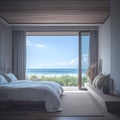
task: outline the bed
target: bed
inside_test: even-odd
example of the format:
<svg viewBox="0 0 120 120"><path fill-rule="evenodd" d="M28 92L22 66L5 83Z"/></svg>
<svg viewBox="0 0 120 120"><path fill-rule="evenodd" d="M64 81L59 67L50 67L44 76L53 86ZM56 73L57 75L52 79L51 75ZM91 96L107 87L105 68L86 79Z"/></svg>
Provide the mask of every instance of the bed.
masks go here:
<svg viewBox="0 0 120 120"><path fill-rule="evenodd" d="M10 83L10 81L5 83L0 84L0 102L7 101L15 101L13 102L20 101L25 101L40 102L44 102L45 104L45 108L47 112L52 112L61 111L62 109L60 107L60 98L63 93L64 90L63 89L58 83L50 81L43 81L39 82L28 80L12 80Z"/></svg>

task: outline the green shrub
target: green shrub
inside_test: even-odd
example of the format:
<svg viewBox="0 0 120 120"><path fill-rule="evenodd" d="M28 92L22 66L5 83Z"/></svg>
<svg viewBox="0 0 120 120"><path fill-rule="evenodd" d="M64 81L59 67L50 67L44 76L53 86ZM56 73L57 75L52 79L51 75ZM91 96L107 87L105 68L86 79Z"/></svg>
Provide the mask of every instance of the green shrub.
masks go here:
<svg viewBox="0 0 120 120"><path fill-rule="evenodd" d="M65 75L59 76L41 76L41 79L39 76L35 75L33 75L29 76L30 81L31 80L44 81L53 81L58 83L63 86L77 86L78 84L78 77L76 76ZM84 76L82 78L82 86L84 86L84 83L87 82L87 78L88 77Z"/></svg>
<svg viewBox="0 0 120 120"><path fill-rule="evenodd" d="M30 79L31 80L36 79L40 78L39 77L35 75L31 75L33 76L30 76L29 80Z"/></svg>
<svg viewBox="0 0 120 120"><path fill-rule="evenodd" d="M82 86L85 86L85 84L88 80L87 76L82 76Z"/></svg>

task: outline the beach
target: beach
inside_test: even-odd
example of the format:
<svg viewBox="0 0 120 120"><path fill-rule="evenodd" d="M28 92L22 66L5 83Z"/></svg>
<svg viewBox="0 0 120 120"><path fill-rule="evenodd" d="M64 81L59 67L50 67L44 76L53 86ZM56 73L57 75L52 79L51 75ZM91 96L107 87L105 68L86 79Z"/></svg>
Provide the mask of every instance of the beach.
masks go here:
<svg viewBox="0 0 120 120"><path fill-rule="evenodd" d="M26 68L26 73L29 77L30 75L45 76L58 76L65 75L74 76L78 76L78 69L76 68L40 68L42 69L38 68L40 69L36 68L38 69L34 68L28 68L27 70ZM85 73L87 69L82 69L82 74L86 74Z"/></svg>

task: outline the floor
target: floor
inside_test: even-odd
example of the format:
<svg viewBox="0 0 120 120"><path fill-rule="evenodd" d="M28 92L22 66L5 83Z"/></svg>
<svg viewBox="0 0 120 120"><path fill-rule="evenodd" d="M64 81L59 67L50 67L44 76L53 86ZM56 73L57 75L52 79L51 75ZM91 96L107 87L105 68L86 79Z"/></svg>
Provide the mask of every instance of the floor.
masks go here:
<svg viewBox="0 0 120 120"><path fill-rule="evenodd" d="M28 117L15 117L13 118L14 117L10 118L5 117L7 118L3 117L5 118L1 117L3 118L0 117L0 120L107 120L107 119L103 118L91 117L56 117L52 118L54 117L49 118L45 117L47 118L42 118ZM112 120L114 119L110 119ZM118 120L120 120L119 118ZM111 120L109 119L108 120Z"/></svg>
<svg viewBox="0 0 120 120"><path fill-rule="evenodd" d="M78 86L62 86L65 92L66 91L78 91Z"/></svg>
<svg viewBox="0 0 120 120"><path fill-rule="evenodd" d="M104 113L105 111L105 116L103 117L68 117L70 116L66 117L40 117L29 115L23 114L22 116L20 115L15 114L13 115L8 115L10 114L4 115L0 115L0 120L120 120L120 114L116 114L118 115L108 113L107 111L103 109ZM74 92L78 91L78 87L74 86L72 87L63 87L65 91L73 91Z"/></svg>
<svg viewBox="0 0 120 120"><path fill-rule="evenodd" d="M99 118L95 117L56 117L52 118L54 117L49 118L45 117L47 118L42 118L28 117L22 117L18 116L20 117L7 117L9 118L6 117L2 118L4 117L1 118L0 116L0 120L120 120L120 119L107 119L100 117Z"/></svg>

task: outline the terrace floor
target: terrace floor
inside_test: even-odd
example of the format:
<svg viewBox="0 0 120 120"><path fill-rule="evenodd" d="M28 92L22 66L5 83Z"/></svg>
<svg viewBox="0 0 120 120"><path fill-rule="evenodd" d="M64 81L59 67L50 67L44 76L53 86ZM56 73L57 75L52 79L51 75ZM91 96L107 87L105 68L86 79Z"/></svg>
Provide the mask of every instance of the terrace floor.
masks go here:
<svg viewBox="0 0 120 120"><path fill-rule="evenodd" d="M66 91L79 91L78 88L78 86L62 86L65 92ZM83 90L84 90L84 89L83 88Z"/></svg>

